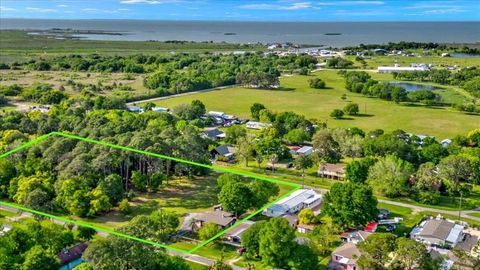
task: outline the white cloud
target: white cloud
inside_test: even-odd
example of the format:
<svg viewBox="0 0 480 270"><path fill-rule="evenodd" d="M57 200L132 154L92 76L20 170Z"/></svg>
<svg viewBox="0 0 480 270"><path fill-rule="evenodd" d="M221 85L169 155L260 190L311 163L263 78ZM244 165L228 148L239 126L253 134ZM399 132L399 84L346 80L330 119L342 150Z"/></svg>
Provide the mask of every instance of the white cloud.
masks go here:
<svg viewBox="0 0 480 270"><path fill-rule="evenodd" d="M34 12L49 13L53 13L58 11L59 10L47 8L30 7L27 7L26 10Z"/></svg>
<svg viewBox="0 0 480 270"><path fill-rule="evenodd" d="M402 9L411 10L415 12L405 15L435 15L450 14L466 12L467 10L463 7L459 5L455 5L454 2L440 1L433 2L424 2L416 3L405 7Z"/></svg>
<svg viewBox="0 0 480 270"><path fill-rule="evenodd" d="M61 5L57 5L57 7L65 8L69 6L68 5L60 4Z"/></svg>
<svg viewBox="0 0 480 270"><path fill-rule="evenodd" d="M344 6L363 5L383 5L386 3L383 1L339 1L335 2L331 1L333 2L321 2L315 3L316 5L321 6Z"/></svg>
<svg viewBox="0 0 480 270"><path fill-rule="evenodd" d="M316 8L310 3L312 2L294 2L292 3L288 3L268 4L264 3L254 4L247 4L239 6L239 7L243 9L258 10L294 10L311 9Z"/></svg>
<svg viewBox="0 0 480 270"><path fill-rule="evenodd" d="M0 6L0 11L14 11L17 9L13 8Z"/></svg>
<svg viewBox="0 0 480 270"><path fill-rule="evenodd" d="M392 14L391 12L379 11L359 11L341 10L337 10L335 13L335 15L344 16L373 16L384 15L388 15Z"/></svg>

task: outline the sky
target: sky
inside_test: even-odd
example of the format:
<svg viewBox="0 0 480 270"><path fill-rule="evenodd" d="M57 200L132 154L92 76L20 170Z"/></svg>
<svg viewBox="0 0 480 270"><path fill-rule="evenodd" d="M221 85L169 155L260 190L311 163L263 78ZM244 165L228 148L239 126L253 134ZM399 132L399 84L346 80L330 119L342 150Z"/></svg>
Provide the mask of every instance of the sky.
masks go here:
<svg viewBox="0 0 480 270"><path fill-rule="evenodd" d="M224 20L247 21L473 21L480 21L480 0L446 0L442 1L432 0L354 0L319 0L315 1L295 0L164 0L98 0L94 1L78 0L0 0L0 18L31 18L54 19L133 19L156 20Z"/></svg>

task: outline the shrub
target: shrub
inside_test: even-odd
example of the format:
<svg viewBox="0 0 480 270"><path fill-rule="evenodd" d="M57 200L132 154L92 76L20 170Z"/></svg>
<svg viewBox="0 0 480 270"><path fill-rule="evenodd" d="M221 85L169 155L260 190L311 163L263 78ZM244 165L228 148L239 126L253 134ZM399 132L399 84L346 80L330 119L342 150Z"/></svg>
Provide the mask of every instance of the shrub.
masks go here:
<svg viewBox="0 0 480 270"><path fill-rule="evenodd" d="M355 103L350 103L346 105L343 110L346 114L351 115L357 115L359 112L359 105Z"/></svg>
<svg viewBox="0 0 480 270"><path fill-rule="evenodd" d="M330 116L334 118L339 119L343 117L344 113L343 111L338 109L334 109L330 114Z"/></svg>
<svg viewBox="0 0 480 270"><path fill-rule="evenodd" d="M326 86L326 84L322 79L318 78L313 78L309 80L309 84L311 88L320 89L324 89Z"/></svg>
<svg viewBox="0 0 480 270"><path fill-rule="evenodd" d="M129 199L124 199L120 202L119 206L119 210L122 214L127 215L131 213L132 211L131 205L130 204L128 200Z"/></svg>

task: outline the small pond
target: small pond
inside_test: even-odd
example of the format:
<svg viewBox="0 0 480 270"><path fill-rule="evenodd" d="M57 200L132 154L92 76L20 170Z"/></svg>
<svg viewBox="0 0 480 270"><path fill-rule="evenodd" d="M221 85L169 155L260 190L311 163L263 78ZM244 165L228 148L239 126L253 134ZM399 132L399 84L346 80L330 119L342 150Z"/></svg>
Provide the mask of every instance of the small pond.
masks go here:
<svg viewBox="0 0 480 270"><path fill-rule="evenodd" d="M459 53L449 53L450 57L457 58L480 58L480 54L475 54Z"/></svg>
<svg viewBox="0 0 480 270"><path fill-rule="evenodd" d="M430 85L420 84L413 83L401 82L391 81L393 82L388 82L393 85L402 87L408 92L413 92L421 90L426 90L430 91L435 90L435 87Z"/></svg>

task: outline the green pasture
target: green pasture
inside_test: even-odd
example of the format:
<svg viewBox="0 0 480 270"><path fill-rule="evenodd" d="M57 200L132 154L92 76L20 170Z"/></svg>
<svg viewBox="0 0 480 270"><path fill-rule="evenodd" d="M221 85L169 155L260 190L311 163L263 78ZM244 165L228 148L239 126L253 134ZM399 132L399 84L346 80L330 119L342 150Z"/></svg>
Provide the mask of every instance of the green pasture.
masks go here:
<svg viewBox="0 0 480 270"><path fill-rule="evenodd" d="M250 105L256 102L262 103L274 112L291 111L326 122L329 127L358 127L366 130L383 129L387 131L402 129L408 132L419 134L434 135L439 139L450 138L460 134L465 134L469 131L480 126L480 115L471 115L456 111L448 107L427 107L420 104L399 104L374 98L365 97L360 94L351 93L344 89L344 79L334 71L321 71L309 76L297 76L285 77L281 79L282 89L274 90L249 89L238 87L189 95L157 101L157 105L171 108L183 103L188 103L195 99L199 99L206 104L207 110L222 111L242 117L250 118ZM349 116L339 120L332 119L329 115L333 109L341 109L350 102L359 103L361 115L353 117ZM321 78L326 81L328 89L319 90L310 88L307 80L315 76ZM373 78L391 80L393 75L371 73ZM449 95L455 95L461 93L449 88L444 89L450 89ZM348 95L346 100L340 99L343 94Z"/></svg>

